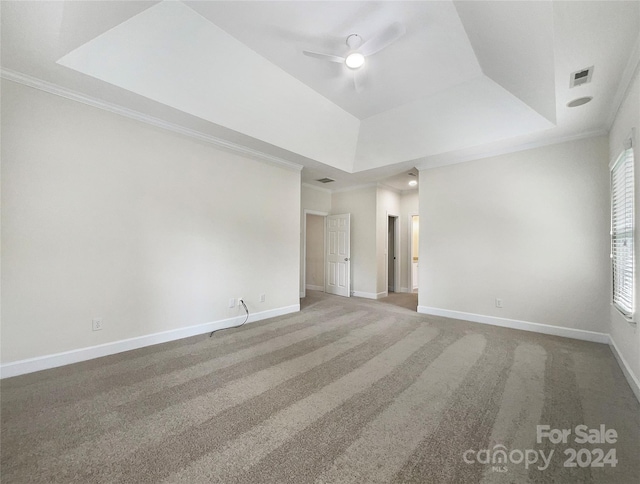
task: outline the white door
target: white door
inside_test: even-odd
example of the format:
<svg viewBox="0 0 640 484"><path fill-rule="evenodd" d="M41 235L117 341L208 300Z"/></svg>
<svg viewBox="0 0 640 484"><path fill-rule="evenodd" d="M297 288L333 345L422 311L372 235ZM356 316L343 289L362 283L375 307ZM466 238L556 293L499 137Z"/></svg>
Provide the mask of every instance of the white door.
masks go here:
<svg viewBox="0 0 640 484"><path fill-rule="evenodd" d="M342 214L338 215L330 215L326 217L326 261L327 267L325 281L325 292L346 297L350 297L350 214Z"/></svg>

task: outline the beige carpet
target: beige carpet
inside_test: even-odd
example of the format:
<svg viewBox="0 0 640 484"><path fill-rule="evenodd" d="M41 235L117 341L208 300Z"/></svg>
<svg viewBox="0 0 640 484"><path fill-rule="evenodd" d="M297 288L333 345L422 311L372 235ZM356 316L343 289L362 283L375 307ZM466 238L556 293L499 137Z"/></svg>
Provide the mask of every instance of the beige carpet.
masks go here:
<svg viewBox="0 0 640 484"><path fill-rule="evenodd" d="M309 292L301 312L215 334L212 339L205 335L2 381L1 479L3 483L68 482L89 483L116 482L326 483L341 482L378 483L395 482L436 483L585 482L636 483L640 481L640 408L607 346L420 315L395 304ZM571 435L568 444L536 443L536 424L549 425L551 429L574 429L580 423L596 429L602 424L618 433L616 444L575 444ZM600 467L564 467L566 448L583 449L580 462L615 448L617 465ZM507 463L485 464L487 455L501 456L498 450L507 451ZM535 454L539 462L527 464L518 457ZM545 469L539 452L553 453Z"/></svg>
<svg viewBox="0 0 640 484"><path fill-rule="evenodd" d="M394 292L390 292L388 296L377 300L383 303L390 304L404 308L409 309L415 313L418 309L418 293Z"/></svg>

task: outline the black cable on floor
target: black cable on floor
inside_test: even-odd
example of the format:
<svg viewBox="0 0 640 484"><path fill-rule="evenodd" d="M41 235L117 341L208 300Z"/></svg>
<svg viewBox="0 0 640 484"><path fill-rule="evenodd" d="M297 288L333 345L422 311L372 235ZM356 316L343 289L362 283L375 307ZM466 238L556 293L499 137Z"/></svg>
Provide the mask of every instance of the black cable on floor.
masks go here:
<svg viewBox="0 0 640 484"><path fill-rule="evenodd" d="M244 321L239 325L226 328L222 328L217 330L215 330L210 333L210 337L212 337L215 332L222 331L222 330L238 328L242 326L248 321L249 317L249 311L244 301L245 300L240 299L240 303L242 304L244 308L246 313L246 317Z"/></svg>

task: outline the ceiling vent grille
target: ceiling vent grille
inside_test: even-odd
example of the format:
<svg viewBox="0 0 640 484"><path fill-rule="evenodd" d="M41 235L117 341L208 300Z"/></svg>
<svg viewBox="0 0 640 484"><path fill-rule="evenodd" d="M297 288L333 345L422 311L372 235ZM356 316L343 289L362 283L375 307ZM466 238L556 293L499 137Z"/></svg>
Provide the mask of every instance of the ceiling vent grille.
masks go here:
<svg viewBox="0 0 640 484"><path fill-rule="evenodd" d="M577 71L571 74L570 81L570 88L576 87L591 82L593 72L594 68L593 66Z"/></svg>
<svg viewBox="0 0 640 484"><path fill-rule="evenodd" d="M328 183L333 182L336 180L329 178L325 177L325 178L315 180L321 183Z"/></svg>

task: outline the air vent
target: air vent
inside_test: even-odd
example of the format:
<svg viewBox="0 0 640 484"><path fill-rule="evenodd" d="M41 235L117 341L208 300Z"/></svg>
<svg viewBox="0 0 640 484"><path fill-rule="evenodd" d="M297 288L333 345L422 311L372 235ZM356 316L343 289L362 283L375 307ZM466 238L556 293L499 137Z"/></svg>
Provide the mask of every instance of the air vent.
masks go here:
<svg viewBox="0 0 640 484"><path fill-rule="evenodd" d="M571 74L570 81L570 88L576 87L591 82L593 72L594 68L593 66L577 71Z"/></svg>
<svg viewBox="0 0 640 484"><path fill-rule="evenodd" d="M415 174L417 173L412 172L409 172L408 175L414 177L418 176Z"/></svg>
<svg viewBox="0 0 640 484"><path fill-rule="evenodd" d="M325 178L315 180L321 183L328 183L333 182L336 180L329 178L325 177Z"/></svg>

